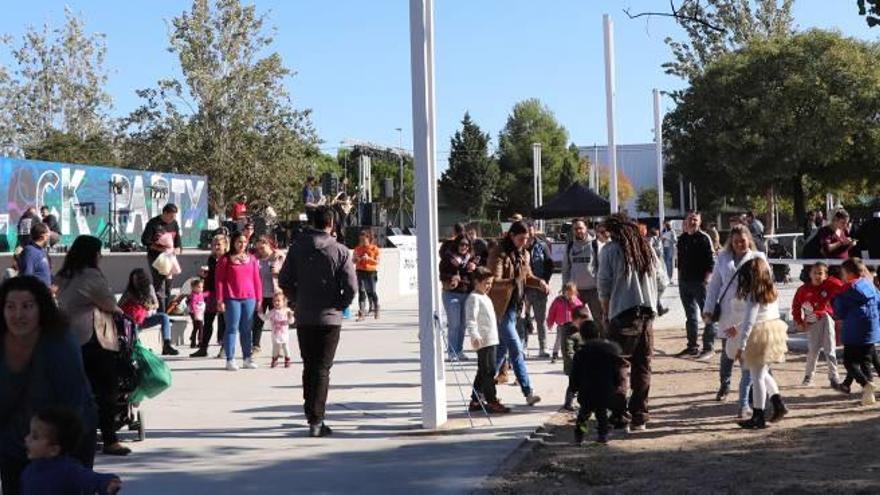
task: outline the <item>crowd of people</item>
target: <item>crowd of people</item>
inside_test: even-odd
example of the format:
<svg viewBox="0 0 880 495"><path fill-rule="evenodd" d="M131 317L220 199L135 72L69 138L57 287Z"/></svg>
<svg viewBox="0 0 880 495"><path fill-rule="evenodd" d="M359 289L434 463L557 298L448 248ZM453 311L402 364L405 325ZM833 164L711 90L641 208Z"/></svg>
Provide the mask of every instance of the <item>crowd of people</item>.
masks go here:
<svg viewBox="0 0 880 495"><path fill-rule="evenodd" d="M736 363L741 371L736 393L740 427L758 430L785 417L789 411L771 368L786 357L789 324L782 319L773 272L767 257L763 224L751 213L733 218L725 244L704 229L700 212L690 211L678 233L668 223L653 230L617 214L591 226L581 218L571 221L571 235L561 255L562 289L558 296L548 298L552 271L550 247L533 226L516 220L499 241L479 241L489 246L485 259L476 254L474 227L455 226L453 237L440 246L440 271L448 328L448 360L468 360L462 349L466 335L477 354L477 370L470 410L501 414L511 410L499 402L495 384L508 383L510 369L530 406L540 400L532 388L525 359L528 336L535 329L539 337L537 358L555 361L562 350L564 373L570 377L562 408L573 412L580 403L575 435L581 441L590 416L597 418L597 441L606 442L613 427L639 432L648 424L654 320L668 311L659 302L675 271L680 300L685 314L686 346L677 356L707 363L716 357L716 340L721 342L718 402L730 396ZM843 263L832 270L823 261L807 267L809 277L793 299L791 314L795 329L807 333L808 353L803 386L812 386L820 351L826 356L830 388L848 394L854 381L861 386L863 405L874 403L873 369L880 375L880 363L874 344L880 340L880 295L863 261L850 255L855 244L848 235L850 217L842 210L834 213L831 223L814 229L823 255ZM846 378L842 381L838 371L835 332L842 332ZM547 352L547 334L557 332L552 355Z"/></svg>
<svg viewBox="0 0 880 495"><path fill-rule="evenodd" d="M569 380L562 407L578 412L574 436L583 441L589 418L597 419L596 440L607 443L612 429L645 430L650 420L649 402L654 348L654 321L668 310L659 303L674 271L686 320L686 347L677 356L706 362L714 358L716 337L722 338L718 401L728 398L737 362L741 371L737 394L741 427L760 430L789 412L771 368L786 357L788 325L782 321L774 279L766 257L754 239L764 228L752 215L734 224L724 245L703 229L700 212L690 211L679 234L668 224L651 230L622 215L611 215L595 225L576 218L561 257L562 291L551 296L550 284L555 270L551 247L534 225L517 218L497 241L480 239L476 225L456 225L453 237L440 246L440 281L448 328L447 357L452 362L467 361L465 342L475 351L477 367L469 409L502 415L512 410L499 400L496 385L508 383L512 373L528 407L541 401L530 377L527 358L528 339L533 327L538 336L538 359L561 360ZM141 328L160 326L164 355L177 355L171 339L171 310L183 297L171 292L181 245L176 206L170 203L146 225L142 241L147 251L148 269L134 268L118 301L102 271L102 241L92 236L77 236L54 275L46 249L51 242L51 228L34 217L17 261L18 273L0 285L0 468L4 493L34 493L32 487L59 480L111 494L122 486L118 477L91 473L98 435L105 455L129 455L117 436L120 395L116 355L120 349L119 318L123 316ZM314 204L309 213L312 228L297 237L285 255L270 236L253 237L253 228L217 232L199 276L186 280L185 300L193 330L190 336L193 358L204 358L216 333L226 371L256 368L264 328L271 332L271 367L291 365L290 335L294 327L301 358L304 408L310 436L321 437L333 433L324 420L332 367L340 337L343 314L358 294L358 321L380 312L376 287L380 253L369 229L361 233L354 251L337 242L336 214L331 207ZM880 372L875 343L880 341L880 294L865 263L850 255L855 244L848 235L848 216L841 210L814 232L823 253L842 262L836 274L823 262L813 264L791 307L795 327L808 334L809 349L803 385L812 385L820 351L826 355L831 388L849 394L854 381L861 387L863 405L874 403L873 371ZM844 379L839 378L836 331L842 331ZM547 336L555 332L552 350Z"/></svg>
<svg viewBox="0 0 880 495"><path fill-rule="evenodd" d="M0 286L0 432L0 471L3 494L57 493L74 488L84 493L116 493L122 484L114 475L96 475L91 471L98 434L104 455L128 455L132 451L118 440L121 392L118 359L121 344L120 321L126 319L141 328L160 326L165 356L180 352L171 345L171 311L185 299L193 329L190 339L194 358L206 357L216 323L226 370L257 368L254 356L258 351L264 327L270 329L272 342L271 366L291 366L290 335L294 327L303 363L303 400L310 436L323 437L333 432L324 422L330 372L339 340L342 311L352 303L355 293L360 291L362 318L369 311L378 319L379 304L375 286L380 255L370 235L362 235L354 255L335 239L335 213L328 206L317 206L310 214L312 228L299 235L285 256L268 235L254 240L252 228L230 233L219 231L212 240L211 252L198 276L187 280L187 296L172 295L175 257L182 252L176 205L170 204L147 223L142 241L147 250L148 269L134 268L118 301L101 267L103 242L94 236L77 236L67 251L61 268L53 275L47 250L51 229L34 218L14 271ZM238 343L243 364L237 364Z"/></svg>

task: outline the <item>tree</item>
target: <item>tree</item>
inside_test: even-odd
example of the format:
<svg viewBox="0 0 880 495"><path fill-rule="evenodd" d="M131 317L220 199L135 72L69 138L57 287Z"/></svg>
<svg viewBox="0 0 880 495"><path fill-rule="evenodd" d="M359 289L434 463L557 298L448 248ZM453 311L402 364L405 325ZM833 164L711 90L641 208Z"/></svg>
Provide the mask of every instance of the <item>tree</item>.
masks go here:
<svg viewBox="0 0 880 495"><path fill-rule="evenodd" d="M857 0L857 3L859 11L859 15L864 16L869 27L873 27L880 24L880 0Z"/></svg>
<svg viewBox="0 0 880 495"><path fill-rule="evenodd" d="M647 213L651 215L659 215L659 210L658 191L655 187L643 189L639 194L636 201L636 207L637 211ZM668 209L672 207L672 196L669 191L664 191L664 207Z"/></svg>
<svg viewBox="0 0 880 495"><path fill-rule="evenodd" d="M170 22L169 51L178 55L182 78L160 80L156 87L138 91L145 103L126 118L122 127L126 134L124 147L126 160L152 169L208 175L210 180L210 204L217 211L224 211L228 202L243 191L267 201L282 213L290 214L301 206L300 188L316 152L317 138L309 120L310 111L295 109L284 82L294 73L285 66L279 54L270 50L274 39L265 30L266 17L257 13L254 5L245 6L238 0L193 0L191 8Z"/></svg>
<svg viewBox="0 0 880 495"><path fill-rule="evenodd" d="M583 182L587 180L589 168L589 160L585 157L581 159L578 148L573 142L568 149L569 153L564 159L557 188L557 194L560 194L566 190L573 184L577 182Z"/></svg>
<svg viewBox="0 0 880 495"><path fill-rule="evenodd" d="M793 22L792 9L794 0L684 0L677 8L672 0L669 12L647 12L636 14L626 13L632 18L647 16L661 16L672 17L684 29L687 38L684 42L668 37L665 41L672 51L674 60L663 65L667 73L689 80L702 74L708 65L722 55L736 50L755 40L765 40L793 34Z"/></svg>
<svg viewBox="0 0 880 495"><path fill-rule="evenodd" d="M537 99L529 99L515 104L505 126L499 135L498 163L500 173L497 190L498 201L502 212L506 214L531 211L534 206L532 190L533 178L532 145L539 142L542 146L542 156L541 161L544 192L557 190L565 158L571 156L568 147L568 134L565 128L558 123L553 113Z"/></svg>
<svg viewBox="0 0 880 495"><path fill-rule="evenodd" d="M451 139L450 147L449 166L441 177L440 186L453 202L464 207L470 218L484 218L485 208L493 196L498 178L498 167L488 152L488 145L491 139L488 133L484 133L466 112L461 122L462 126Z"/></svg>
<svg viewBox="0 0 880 495"><path fill-rule="evenodd" d="M39 147L41 142L60 133L74 136L83 143L95 136L109 133L108 114L112 101L104 88L107 78L105 64L106 48L103 35L86 33L84 21L65 7L65 22L63 27L52 29L46 24L40 31L29 27L17 46L10 37L2 38L2 42L11 51L12 71L0 69L0 111L4 124L0 124L0 149L17 154L28 148Z"/></svg>
<svg viewBox="0 0 880 495"><path fill-rule="evenodd" d="M98 134L92 134L85 138L73 134L52 130L48 136L39 142L25 148L25 158L30 159L68 163L97 164L109 165L118 164L112 139L108 135Z"/></svg>
<svg viewBox="0 0 880 495"><path fill-rule="evenodd" d="M618 200L620 205L630 200L635 197L635 189L630 179L622 170L618 169ZM598 194L605 198L609 198L610 194L610 178L611 174L609 168L605 167L599 167L599 175Z"/></svg>
<svg viewBox="0 0 880 495"><path fill-rule="evenodd" d="M879 172L880 126L875 118L880 112L880 70L876 65L877 47L836 33L814 30L787 38L753 42L747 47L719 58L683 92L678 107L667 115L664 122L669 172L682 174L698 188L702 198L741 198L786 193L792 195L796 219L803 216L808 183L821 183L826 190L857 187L866 180L876 178Z"/></svg>

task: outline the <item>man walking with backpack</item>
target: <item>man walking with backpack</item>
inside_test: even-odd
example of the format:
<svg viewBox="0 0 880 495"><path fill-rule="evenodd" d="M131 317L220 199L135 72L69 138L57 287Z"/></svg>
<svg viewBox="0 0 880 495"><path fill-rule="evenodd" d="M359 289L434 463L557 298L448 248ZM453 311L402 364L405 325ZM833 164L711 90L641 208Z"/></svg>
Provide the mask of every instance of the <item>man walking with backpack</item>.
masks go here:
<svg viewBox="0 0 880 495"><path fill-rule="evenodd" d="M579 298L589 307L592 316L600 325L600 331L604 330L597 316L601 314L601 305L598 292L596 278L598 265L597 260L598 243L595 238L588 235L586 222L580 218L572 220L572 237L567 244L566 251L563 255L562 266L562 286L570 281L575 283L578 289Z"/></svg>
<svg viewBox="0 0 880 495"><path fill-rule="evenodd" d="M529 320L529 309L531 309L539 338L539 358L547 358L551 357L546 351L546 326L548 294L544 291L530 287L525 287L525 297L527 303L525 329L523 339L523 345L527 348L528 335L532 326ZM529 224L529 238L526 247L530 255L530 267L535 276L542 279L549 285L554 270L550 249L546 241L540 237L534 224Z"/></svg>

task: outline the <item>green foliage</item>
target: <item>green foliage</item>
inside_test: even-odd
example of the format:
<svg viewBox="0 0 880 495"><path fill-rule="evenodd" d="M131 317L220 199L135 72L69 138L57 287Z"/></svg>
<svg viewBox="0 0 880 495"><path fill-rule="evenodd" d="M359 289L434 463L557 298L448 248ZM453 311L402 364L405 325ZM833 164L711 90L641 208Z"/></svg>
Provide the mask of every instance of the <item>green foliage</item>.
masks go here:
<svg viewBox="0 0 880 495"><path fill-rule="evenodd" d="M687 39L683 41L678 41L668 37L665 41L672 51L673 61L663 65L667 73L688 80L695 78L704 72L707 66L724 54L737 50L752 41L764 40L787 36L793 33L793 23L792 8L795 0L708 0L704 2L691 0L682 3L676 20L686 33ZM693 19L698 19L704 22L698 22Z"/></svg>
<svg viewBox="0 0 880 495"><path fill-rule="evenodd" d="M498 166L489 154L488 145L491 139L487 133L483 133L479 126L471 120L470 114L466 112L461 122L462 126L451 139L449 162L449 166L441 177L440 186L454 204L460 205L470 218L482 218L487 205L493 196L498 178Z"/></svg>
<svg viewBox="0 0 880 495"><path fill-rule="evenodd" d="M517 103L509 116L505 126L499 136L499 180L496 192L498 202L503 214L524 213L533 210L533 178L532 147L533 143L540 143L542 147L542 161L543 191L547 192L558 191L560 178L566 157L573 158L568 148L568 134L565 128L558 123L553 113L537 99L533 98Z"/></svg>
<svg viewBox="0 0 880 495"><path fill-rule="evenodd" d="M88 142L94 136L109 134L108 114L112 101L104 89L108 77L104 66L106 51L103 34L86 34L84 21L65 7L65 22L62 27L51 29L47 23L39 30L29 27L18 44L9 37L1 37L0 42L10 51L11 67L0 69L0 152L8 154L21 154L26 150L43 147L43 140L52 139L49 147L59 145L57 133L75 136L79 141ZM99 157L98 163L111 162L112 154Z"/></svg>
<svg viewBox="0 0 880 495"><path fill-rule="evenodd" d="M172 19L169 33L170 51L178 56L182 78L160 80L156 87L137 91L145 103L123 120L122 130L126 133L122 147L124 161L145 168L174 172L203 174L210 177L209 201L215 211L223 211L236 195L245 191L252 197L268 201L282 214L290 214L302 207L299 191L316 155L317 138L309 120L309 110L296 110L284 83L294 73L284 65L279 54L271 51L273 40L264 27L266 17L257 13L253 5L244 5L238 0L193 0L191 9Z"/></svg>
<svg viewBox="0 0 880 495"><path fill-rule="evenodd" d="M637 211L648 213L655 216L659 214L659 210L658 191L656 187L653 187L642 190L637 197L636 204ZM672 196L669 191L664 191L664 205L667 209L672 207Z"/></svg>
<svg viewBox="0 0 880 495"><path fill-rule="evenodd" d="M585 183L588 179L589 167L589 160L585 157L581 159L577 146L573 143L568 148L569 154L564 158L557 188L557 194L561 194L572 185L577 182Z"/></svg>
<svg viewBox="0 0 880 495"><path fill-rule="evenodd" d="M682 94L678 107L667 116L664 124L668 147L669 173L681 173L696 185L703 203L723 197L760 196L773 187L777 193L793 194L798 219L804 212L804 180L809 179L827 190L859 188L862 181L876 179L880 170L880 129L876 117L880 112L880 71L876 63L878 51L876 45L844 37L837 33L813 30L787 38L753 42L746 48L719 58Z"/></svg>
<svg viewBox="0 0 880 495"><path fill-rule="evenodd" d="M77 135L51 130L48 136L40 142L25 148L25 158L29 159L69 163L114 165L118 164L115 155L114 144L108 136L97 134L93 134L83 139Z"/></svg>

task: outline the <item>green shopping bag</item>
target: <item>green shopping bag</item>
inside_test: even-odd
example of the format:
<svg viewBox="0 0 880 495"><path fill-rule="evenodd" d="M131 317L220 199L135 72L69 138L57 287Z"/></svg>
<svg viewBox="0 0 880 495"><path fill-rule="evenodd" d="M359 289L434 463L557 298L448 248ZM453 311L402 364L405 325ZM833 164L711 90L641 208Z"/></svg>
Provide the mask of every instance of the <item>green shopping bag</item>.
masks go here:
<svg viewBox="0 0 880 495"><path fill-rule="evenodd" d="M171 371L165 362L139 341L136 341L133 351L133 356L138 365L138 384L130 398L130 402L137 404L141 402L145 398L153 398L171 386Z"/></svg>

